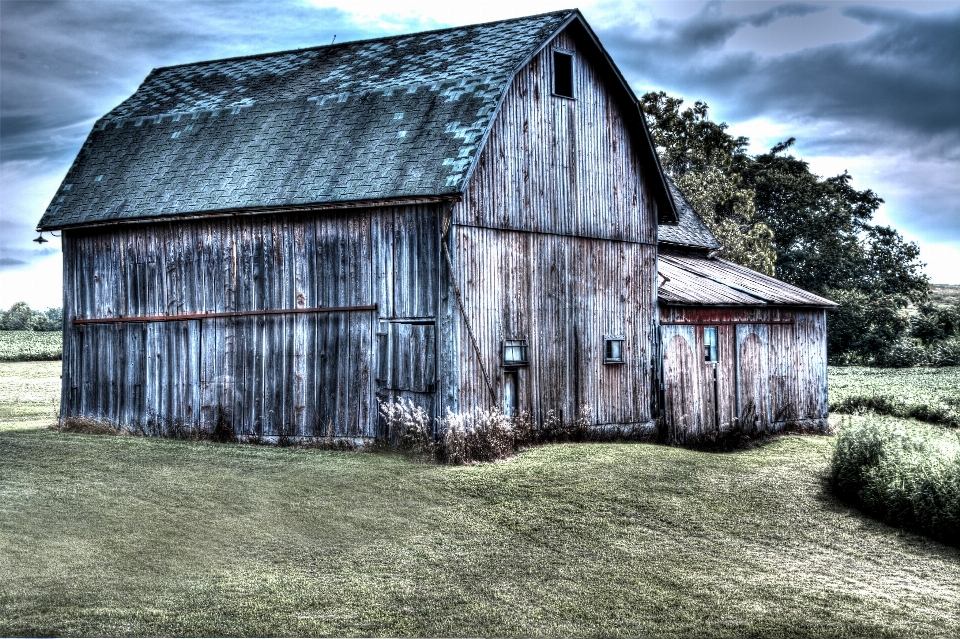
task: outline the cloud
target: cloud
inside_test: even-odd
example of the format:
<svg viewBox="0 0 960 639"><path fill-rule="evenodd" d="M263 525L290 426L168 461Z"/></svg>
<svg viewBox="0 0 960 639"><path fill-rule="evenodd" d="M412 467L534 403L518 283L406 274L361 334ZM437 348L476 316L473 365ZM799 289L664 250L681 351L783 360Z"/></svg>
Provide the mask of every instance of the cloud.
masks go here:
<svg viewBox="0 0 960 639"><path fill-rule="evenodd" d="M160 2L0 2L0 112L4 121L0 136L0 160L15 160L75 154L95 120L133 93L152 68L200 60L327 44L336 33L341 39L365 36L369 33L350 24L346 13L337 9L251 1L203 4L181 0Z"/></svg>
<svg viewBox="0 0 960 639"><path fill-rule="evenodd" d="M793 119L855 120L885 125L924 136L947 135L954 139L960 131L960 38L960 9L926 14L879 7L844 7L840 14L874 27L873 33L859 40L812 47L774 56L724 49L726 42L746 26L762 26L780 18L803 16L818 8L803 4L779 5L755 14L724 15L719 4L710 3L694 16L679 20L657 20L653 28L641 32L625 25L602 35L626 74L643 85L654 85L724 100L724 114L734 119L748 119L762 115L778 114Z"/></svg>
<svg viewBox="0 0 960 639"><path fill-rule="evenodd" d="M809 4L785 4L729 16L718 3L709 3L693 15L672 19L656 19L646 29L624 24L599 33L627 78L637 86L709 102L717 119L758 123L757 131L798 137L796 153L825 175L851 170L860 189L871 188L888 201L877 220L891 223L915 237L932 241L960 241L960 107L960 8L924 13L885 6L843 6L829 9L837 20L870 28L860 37L768 55L730 47L727 43L745 28L771 25L782 18L802 18L813 13ZM750 135L749 126L734 126L737 135Z"/></svg>

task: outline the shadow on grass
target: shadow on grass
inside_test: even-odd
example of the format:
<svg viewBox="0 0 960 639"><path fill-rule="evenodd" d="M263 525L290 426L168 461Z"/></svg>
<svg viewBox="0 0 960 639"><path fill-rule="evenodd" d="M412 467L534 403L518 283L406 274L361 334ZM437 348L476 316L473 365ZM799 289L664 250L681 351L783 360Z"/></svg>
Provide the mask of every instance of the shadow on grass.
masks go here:
<svg viewBox="0 0 960 639"><path fill-rule="evenodd" d="M883 539L894 538L912 550L933 558L955 562L960 562L960 545L954 546L917 531L891 524L865 513L854 504L835 494L830 469L816 474L817 490L810 494L825 512L846 517L857 522L860 531L868 534L871 538L875 535ZM864 539L868 535L858 535Z"/></svg>

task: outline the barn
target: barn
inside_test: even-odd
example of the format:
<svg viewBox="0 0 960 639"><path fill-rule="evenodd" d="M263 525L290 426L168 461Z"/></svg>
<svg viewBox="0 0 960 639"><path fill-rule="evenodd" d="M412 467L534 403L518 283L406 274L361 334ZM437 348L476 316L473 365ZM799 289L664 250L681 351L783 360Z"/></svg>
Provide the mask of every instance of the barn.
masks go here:
<svg viewBox="0 0 960 639"><path fill-rule="evenodd" d="M63 232L66 329L61 412L153 431L184 427L209 429L226 424L240 437L332 436L365 442L378 437L377 398L408 396L435 415L496 403L511 411L571 415L589 403L593 424L650 428L653 422L657 225L676 220L674 205L633 94L577 10L489 24L154 70L134 95L98 121L42 220L40 230Z"/></svg>
<svg viewBox="0 0 960 639"><path fill-rule="evenodd" d="M659 228L659 298L660 398L662 435L669 441L679 443L715 438L718 434L737 429L749 434L776 432L788 428L818 431L827 430L827 383L826 310L837 304L742 266L715 257L721 246L670 178L666 178L677 206L679 224Z"/></svg>
<svg viewBox="0 0 960 639"><path fill-rule="evenodd" d="M528 411L538 420L551 411L565 420L584 411L593 428L606 432L651 432L666 423L677 442L752 416L762 429L801 419L808 405L793 400L791 418L764 394L821 392L824 358L808 361L810 373L771 383L781 364L714 366L754 375L708 407L704 367L675 344L682 338L695 353L707 321L745 355L759 348L788 357L784 340L822 339L823 300L807 305L742 293L745 285L723 284L737 302L713 295L717 279L742 276L782 292L797 290L755 274L709 277L697 268L733 269L689 237L699 220L685 213L659 163L635 96L578 10L438 31L155 69L132 96L97 122L40 222L39 231L61 231L64 256L64 349L61 418L82 417L158 434L182 430L228 431L240 439L330 438L362 444L390 437L378 416L378 400L407 397L435 415L497 405L509 413Z"/></svg>

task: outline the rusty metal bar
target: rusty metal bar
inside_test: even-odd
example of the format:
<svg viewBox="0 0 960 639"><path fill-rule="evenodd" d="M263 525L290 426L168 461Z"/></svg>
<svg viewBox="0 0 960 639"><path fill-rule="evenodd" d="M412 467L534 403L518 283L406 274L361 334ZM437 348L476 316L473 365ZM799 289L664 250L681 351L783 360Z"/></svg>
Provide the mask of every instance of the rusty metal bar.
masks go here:
<svg viewBox="0 0 960 639"><path fill-rule="evenodd" d="M173 315L151 316L137 316L110 318L75 318L70 321L75 325L94 324L129 323L162 322L234 317L274 315L305 313L323 313L377 310L377 305L366 305L364 306L325 307L262 310L256 311L214 312Z"/></svg>
<svg viewBox="0 0 960 639"><path fill-rule="evenodd" d="M790 319L784 320L708 320L686 321L660 321L659 325L677 325L681 326L690 325L725 325L756 324L785 325L795 324L795 320Z"/></svg>

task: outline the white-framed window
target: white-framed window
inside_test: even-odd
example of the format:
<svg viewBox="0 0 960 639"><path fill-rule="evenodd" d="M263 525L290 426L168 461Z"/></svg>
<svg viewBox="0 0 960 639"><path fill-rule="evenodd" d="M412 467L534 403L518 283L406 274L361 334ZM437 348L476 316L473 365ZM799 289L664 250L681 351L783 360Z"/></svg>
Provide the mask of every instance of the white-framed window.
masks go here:
<svg viewBox="0 0 960 639"><path fill-rule="evenodd" d="M604 340L604 364L622 364L625 362L624 357L624 336L606 336Z"/></svg>
<svg viewBox="0 0 960 639"><path fill-rule="evenodd" d="M718 327L704 327L703 331L704 341L704 361L706 362L713 363L718 361Z"/></svg>
<svg viewBox="0 0 960 639"><path fill-rule="evenodd" d="M504 366L512 367L515 366L523 366L529 364L529 351L528 340L524 339L516 340L504 340L502 346L502 362Z"/></svg>

